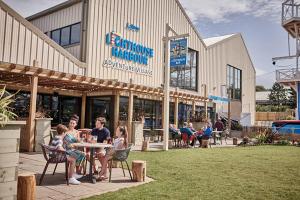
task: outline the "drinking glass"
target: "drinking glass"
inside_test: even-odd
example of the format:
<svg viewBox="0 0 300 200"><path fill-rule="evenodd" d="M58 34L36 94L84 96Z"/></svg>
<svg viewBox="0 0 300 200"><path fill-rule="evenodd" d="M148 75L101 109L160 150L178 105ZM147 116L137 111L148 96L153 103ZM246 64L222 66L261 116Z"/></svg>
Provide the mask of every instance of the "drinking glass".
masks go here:
<svg viewBox="0 0 300 200"><path fill-rule="evenodd" d="M97 136L93 136L94 143L97 143L97 139L98 137Z"/></svg>

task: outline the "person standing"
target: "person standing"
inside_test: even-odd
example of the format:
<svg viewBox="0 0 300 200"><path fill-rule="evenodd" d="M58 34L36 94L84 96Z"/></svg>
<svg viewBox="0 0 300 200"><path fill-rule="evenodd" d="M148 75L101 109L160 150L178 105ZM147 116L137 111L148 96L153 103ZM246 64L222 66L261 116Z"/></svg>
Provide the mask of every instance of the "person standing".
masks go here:
<svg viewBox="0 0 300 200"><path fill-rule="evenodd" d="M224 129L224 125L220 118L218 118L214 126L215 129L217 129L217 131L223 131Z"/></svg>

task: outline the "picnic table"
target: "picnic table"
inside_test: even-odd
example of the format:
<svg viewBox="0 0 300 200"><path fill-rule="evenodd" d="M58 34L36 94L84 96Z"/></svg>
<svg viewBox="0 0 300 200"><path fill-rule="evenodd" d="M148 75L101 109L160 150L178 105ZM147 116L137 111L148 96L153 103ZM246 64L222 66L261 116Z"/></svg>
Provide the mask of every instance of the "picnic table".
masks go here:
<svg viewBox="0 0 300 200"><path fill-rule="evenodd" d="M84 142L80 143L73 143L73 146L76 147L81 147L90 148L90 161L89 174L89 178L92 183L96 183L96 179L93 175L92 169L92 165L94 157L94 153L95 149L104 148L111 148L112 146L111 144L99 143L93 143Z"/></svg>

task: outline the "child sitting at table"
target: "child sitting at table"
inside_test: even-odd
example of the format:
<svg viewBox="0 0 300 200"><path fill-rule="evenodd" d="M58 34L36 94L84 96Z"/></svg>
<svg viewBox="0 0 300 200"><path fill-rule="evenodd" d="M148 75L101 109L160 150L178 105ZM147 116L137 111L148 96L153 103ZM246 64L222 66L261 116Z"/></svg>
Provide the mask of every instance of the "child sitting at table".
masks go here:
<svg viewBox="0 0 300 200"><path fill-rule="evenodd" d="M69 129L65 126L61 124L60 123L57 127L57 134L53 139L50 146L53 149L59 150L60 152L64 152L66 151L64 147L63 146L63 140L65 136L65 134L68 130ZM75 158L71 156L67 155L67 159L69 163L68 175L70 184L79 185L81 182L75 179L77 178L75 175L74 170L75 166L76 158ZM52 158L60 155L65 156L65 154L60 153L56 152L52 152L48 155Z"/></svg>
<svg viewBox="0 0 300 200"><path fill-rule="evenodd" d="M126 126L125 127L119 126L116 131L116 138L113 143L113 147L107 150L105 157L99 176L98 180L103 180L107 179L107 168L108 162L113 156L117 149L118 150L126 149L128 145L128 134Z"/></svg>

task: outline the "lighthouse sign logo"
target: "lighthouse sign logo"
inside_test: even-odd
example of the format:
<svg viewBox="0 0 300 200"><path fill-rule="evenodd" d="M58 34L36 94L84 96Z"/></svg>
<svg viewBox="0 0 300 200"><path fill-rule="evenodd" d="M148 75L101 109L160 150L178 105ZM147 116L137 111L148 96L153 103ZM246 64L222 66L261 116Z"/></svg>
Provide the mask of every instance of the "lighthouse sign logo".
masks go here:
<svg viewBox="0 0 300 200"><path fill-rule="evenodd" d="M187 59L187 38L183 38L183 39L174 40L170 42L170 67L173 67L182 66L186 65Z"/></svg>

